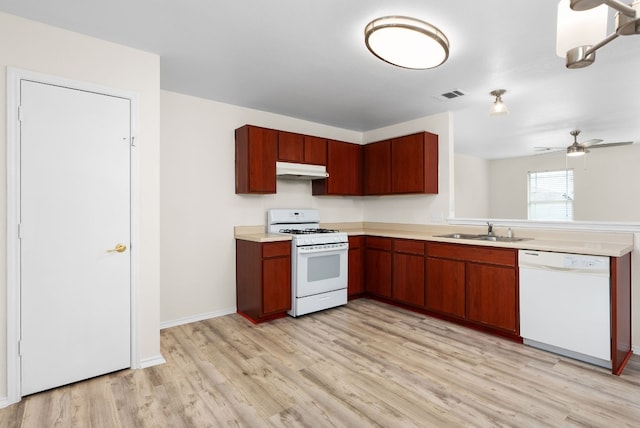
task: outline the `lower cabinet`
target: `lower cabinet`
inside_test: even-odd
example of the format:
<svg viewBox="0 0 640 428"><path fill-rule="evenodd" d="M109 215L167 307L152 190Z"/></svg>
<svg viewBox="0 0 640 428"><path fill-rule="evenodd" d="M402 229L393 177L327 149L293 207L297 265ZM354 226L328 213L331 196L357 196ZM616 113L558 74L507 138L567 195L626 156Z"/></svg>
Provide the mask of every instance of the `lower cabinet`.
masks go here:
<svg viewBox="0 0 640 428"><path fill-rule="evenodd" d="M255 322L259 322L283 316L291 309L291 241L267 242L257 242L241 240L236 240L236 282L237 312Z"/></svg>
<svg viewBox="0 0 640 428"><path fill-rule="evenodd" d="M431 243L427 244L427 284L426 309L446 315L453 316L478 325L513 336L519 334L518 309L517 250L513 249L458 244Z"/></svg>
<svg viewBox="0 0 640 428"><path fill-rule="evenodd" d="M365 288L366 292L376 296L387 298L391 298L391 267L392 263L391 254L391 238L366 236L365 241Z"/></svg>
<svg viewBox="0 0 640 428"><path fill-rule="evenodd" d="M425 241L402 239L393 239L392 274L392 298L399 302L408 304L413 306L424 307L425 301Z"/></svg>
<svg viewBox="0 0 640 428"><path fill-rule="evenodd" d="M500 266L470 262L467 265L467 318L481 324L499 328L514 333L518 332L518 316L517 312L518 300L516 281L516 267Z"/></svg>
<svg viewBox="0 0 640 428"><path fill-rule="evenodd" d="M364 237L360 236L349 236L348 269L348 297L351 298L357 297L361 295L365 292L364 283Z"/></svg>
<svg viewBox="0 0 640 428"><path fill-rule="evenodd" d="M465 317L465 261L444 259L429 257L427 259L427 277L426 300L425 306L429 310L462 318Z"/></svg>

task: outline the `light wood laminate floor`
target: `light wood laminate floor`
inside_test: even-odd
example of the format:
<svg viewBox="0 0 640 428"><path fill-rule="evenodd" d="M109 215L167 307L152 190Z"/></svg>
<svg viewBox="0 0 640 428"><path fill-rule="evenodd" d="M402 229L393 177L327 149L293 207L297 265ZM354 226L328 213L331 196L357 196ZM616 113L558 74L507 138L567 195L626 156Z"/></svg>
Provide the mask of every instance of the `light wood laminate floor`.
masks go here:
<svg viewBox="0 0 640 428"><path fill-rule="evenodd" d="M326 427L439 427L472 426L554 427L573 426L606 427L640 426L640 356L634 355L621 377L613 376L606 370L367 299L358 299L342 307L294 319L286 318L255 326L236 314L163 330L161 334L162 352L168 363L143 370L127 370L26 397L21 402L0 410L0 427L226 427Z"/></svg>

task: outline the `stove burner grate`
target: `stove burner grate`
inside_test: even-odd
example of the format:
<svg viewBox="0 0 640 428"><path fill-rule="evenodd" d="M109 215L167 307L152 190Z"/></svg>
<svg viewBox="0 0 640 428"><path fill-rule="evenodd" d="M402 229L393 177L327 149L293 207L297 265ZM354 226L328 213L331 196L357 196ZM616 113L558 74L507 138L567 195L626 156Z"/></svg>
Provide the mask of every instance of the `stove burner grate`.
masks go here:
<svg viewBox="0 0 640 428"><path fill-rule="evenodd" d="M279 232L281 233L285 233L297 235L301 235L330 233L336 233L340 231L334 229L314 228L308 228L306 229L280 229Z"/></svg>

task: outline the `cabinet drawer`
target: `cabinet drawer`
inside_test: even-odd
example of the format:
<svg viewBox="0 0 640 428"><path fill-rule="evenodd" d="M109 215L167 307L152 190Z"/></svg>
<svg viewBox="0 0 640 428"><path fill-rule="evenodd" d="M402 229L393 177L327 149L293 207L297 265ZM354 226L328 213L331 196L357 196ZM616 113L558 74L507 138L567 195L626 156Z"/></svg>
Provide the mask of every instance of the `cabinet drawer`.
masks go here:
<svg viewBox="0 0 640 428"><path fill-rule="evenodd" d="M361 248L364 244L364 237L362 236L350 236L348 237L349 249L354 249Z"/></svg>
<svg viewBox="0 0 640 428"><path fill-rule="evenodd" d="M393 239L393 246L394 252L419 255L425 255L425 242L423 241L402 239Z"/></svg>
<svg viewBox="0 0 640 428"><path fill-rule="evenodd" d="M492 264L516 267L517 250L513 249L506 249L487 246L479 246L460 244L429 243L427 247L427 254L431 257L437 257Z"/></svg>
<svg viewBox="0 0 640 428"><path fill-rule="evenodd" d="M391 238L376 237L368 236L366 239L366 244L367 248L372 249L376 249L388 251L391 251Z"/></svg>
<svg viewBox="0 0 640 428"><path fill-rule="evenodd" d="M275 257L282 256L289 256L291 251L291 241L282 241L280 242L274 242L264 243L262 246L262 257L265 258Z"/></svg>

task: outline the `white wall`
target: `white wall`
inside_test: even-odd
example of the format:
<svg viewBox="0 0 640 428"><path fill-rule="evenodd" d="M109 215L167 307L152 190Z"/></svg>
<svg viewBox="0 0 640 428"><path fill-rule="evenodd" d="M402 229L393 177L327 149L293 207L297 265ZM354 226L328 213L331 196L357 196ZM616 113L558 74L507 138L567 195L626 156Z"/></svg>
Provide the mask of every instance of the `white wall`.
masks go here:
<svg viewBox="0 0 640 428"><path fill-rule="evenodd" d="M637 164L640 157L640 144L594 149L584 157L576 158L568 158L561 152L489 161L490 205L490 216L494 218L510 218L527 219L527 172L532 171L558 170L569 167L574 170L575 201L574 206L574 221L599 221L640 222L640 197L636 197L640 190L640 169ZM474 214L469 217L479 217Z"/></svg>
<svg viewBox="0 0 640 428"><path fill-rule="evenodd" d="M141 280L140 300L141 304L141 355L143 360L153 360L160 355L159 338L159 131L159 57L154 55L9 15L0 12L0 81L6 82L6 67L13 67L139 93L140 105L139 115L141 232L140 252L141 256L140 276ZM0 309L0 398L6 396L6 310ZM0 222L6 226L7 195L6 190L6 149L0 150ZM6 227L1 227L0 232L0 272L6 272ZM0 85L0 129L6 129L6 84ZM0 307L6 309L6 275L0 275ZM0 145L6 148L6 132L1 132Z"/></svg>
<svg viewBox="0 0 640 428"><path fill-rule="evenodd" d="M438 190L438 195L412 195L370 196L364 197L364 220L370 222L393 222L415 224L444 223L453 213L453 120L451 112L447 112L429 116L364 133L363 139L365 143L373 142L423 131L427 131L439 135Z"/></svg>
<svg viewBox="0 0 640 428"><path fill-rule="evenodd" d="M455 181L454 202L455 216L459 218L488 218L492 217L489 209L489 161L483 159L456 153L454 157L454 173Z"/></svg>
<svg viewBox="0 0 640 428"><path fill-rule="evenodd" d="M161 318L163 327L235 311L235 244L232 227L242 225L264 225L268 208L318 208L323 222L358 222L367 217L372 221L394 221L425 223L431 211L447 213L448 208L449 180L446 166L440 178L441 194L434 196L373 198L382 200L370 208L365 206L369 202L360 197L312 197L310 182L278 180L276 195L235 195L234 130L244 123L357 143L364 141L361 133L165 91L161 91L161 291ZM426 118L368 134L369 141L425 130L440 134L440 165L449 163L449 113ZM382 208L382 217L371 212Z"/></svg>
<svg viewBox="0 0 640 428"><path fill-rule="evenodd" d="M326 126L282 116L169 92L162 90L161 95L161 264L161 319L164 326L235 311L235 243L233 233L234 226L247 225L264 225L268 208L318 208L324 222L362 221L362 198L312 197L311 182L278 180L276 195L235 195L235 128L248 124L318 136L349 142L361 143L361 133Z"/></svg>

